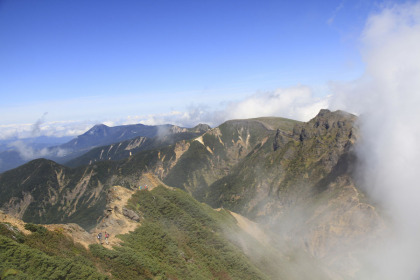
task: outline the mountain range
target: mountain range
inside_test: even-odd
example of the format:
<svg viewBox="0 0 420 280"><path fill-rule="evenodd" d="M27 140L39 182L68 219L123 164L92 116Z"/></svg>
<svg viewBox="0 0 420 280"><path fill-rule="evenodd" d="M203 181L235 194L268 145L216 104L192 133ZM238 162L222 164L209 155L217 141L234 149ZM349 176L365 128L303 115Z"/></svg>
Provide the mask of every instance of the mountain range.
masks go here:
<svg viewBox="0 0 420 280"><path fill-rule="evenodd" d="M80 156L94 148L111 144L138 137L148 142L145 146L169 145L173 141L171 136L178 140L191 138L209 129L209 126L202 124L192 128L185 128L172 125L165 125L149 126L140 124L109 127L103 124L100 124L93 127L83 134L63 143L55 146L54 143L68 139L68 137L64 137L60 139L43 137L23 139L16 139L12 141L3 141L0 152L0 173L16 167L36 158L47 158L60 163L65 163L75 158ZM153 143L155 142L162 142L161 144Z"/></svg>
<svg viewBox="0 0 420 280"><path fill-rule="evenodd" d="M196 227L183 227L186 221L178 221L178 215L192 214L190 222L202 228L207 228L226 239L219 249L231 246L238 249L253 272L247 271L248 278L238 271L233 272L226 268L220 274L214 273L197 279L356 279L367 269L357 257L369 248L370 241L380 235L386 225L380 212L355 178L354 169L358 161L353 148L358 139L357 116L341 111L321 110L317 116L308 122L272 117L228 121L212 129L204 124L190 130L167 125L159 127L165 131L162 136L157 128L148 128L139 136L134 128L129 132L97 126L63 146L67 149L78 145L78 151L101 145L68 162L67 166L45 159L37 159L0 175L0 206L3 212L28 223L41 224L76 223L92 234L109 215L117 210L110 206L110 192L116 185L133 193L124 213L141 221L141 226L122 240L130 245L136 233L142 235L144 230L157 230L183 237L175 242L176 252L197 231ZM156 272L137 272L145 279L186 279L180 271L174 271L166 278L152 278L169 269L162 264ZM218 226L214 228L206 224L207 218L193 214L204 211L209 218L224 212L225 218L216 218ZM102 259L113 259L111 251L102 252L100 247L91 245L90 250ZM182 249L187 261L198 253L188 246ZM123 279L121 271L114 267L107 270L115 279ZM213 270L220 265L216 261L201 266ZM138 189L153 185L153 190L144 192ZM207 210L190 209L188 205L196 205ZM255 236L250 226L261 229ZM170 200L178 206L166 208ZM138 261L145 261L147 256L138 256ZM108 143L109 139L117 139L121 142ZM162 263L174 261L162 257ZM228 267L244 266L238 263ZM209 206L220 211L214 213ZM223 220L231 221L225 226ZM175 190L177 198L171 196Z"/></svg>

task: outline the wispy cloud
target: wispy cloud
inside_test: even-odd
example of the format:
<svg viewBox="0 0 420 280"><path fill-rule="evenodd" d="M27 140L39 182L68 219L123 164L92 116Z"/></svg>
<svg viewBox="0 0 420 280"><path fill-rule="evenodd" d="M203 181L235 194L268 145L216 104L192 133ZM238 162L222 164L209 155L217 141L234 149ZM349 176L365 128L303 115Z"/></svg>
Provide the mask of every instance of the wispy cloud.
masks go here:
<svg viewBox="0 0 420 280"><path fill-rule="evenodd" d="M344 5L346 1L344 0L342 0L338 6L336 7L331 16L327 21L327 22L329 25L333 24L333 21L334 23L336 16L337 18L337 15L340 11L341 10L344 8Z"/></svg>
<svg viewBox="0 0 420 280"><path fill-rule="evenodd" d="M49 155L50 155L50 153L47 148L40 149L36 149L34 148L30 145L25 144L23 141L18 140L9 144L10 147L14 148L19 154L22 159L27 160L31 160L37 158L45 157Z"/></svg>
<svg viewBox="0 0 420 280"><path fill-rule="evenodd" d="M31 133L33 137L39 136L41 133L41 125L45 122L45 118L48 113L49 112L45 112L40 119L39 119L32 125L32 129Z"/></svg>

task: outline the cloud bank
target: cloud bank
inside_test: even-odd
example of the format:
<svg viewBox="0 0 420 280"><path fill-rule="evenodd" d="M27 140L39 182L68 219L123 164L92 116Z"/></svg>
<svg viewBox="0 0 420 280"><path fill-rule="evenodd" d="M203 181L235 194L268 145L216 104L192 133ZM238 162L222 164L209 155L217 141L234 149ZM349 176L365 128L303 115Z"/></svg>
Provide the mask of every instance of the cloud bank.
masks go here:
<svg viewBox="0 0 420 280"><path fill-rule="evenodd" d="M84 133L94 125L99 122L93 121L59 121L61 122L53 121L48 122L44 120L41 123L38 119L35 123L13 124L4 125L0 125L0 140L13 139L19 139L30 138L40 136L50 136L55 137L72 136L76 136Z"/></svg>
<svg viewBox="0 0 420 280"><path fill-rule="evenodd" d="M294 87L283 89L278 89L273 92L268 92L258 93L247 98L239 102L230 103L221 114L225 116L225 120L232 119L251 118L265 116L279 116L304 121L306 121L313 117L318 113L320 109L328 107L328 97L322 98L315 98L312 91L309 87L303 86Z"/></svg>
<svg viewBox="0 0 420 280"><path fill-rule="evenodd" d="M420 187L418 175L420 168L420 150L417 142L420 136L420 3L407 4L386 6L379 12L369 17L361 39L363 45L362 54L367 67L365 75L353 83L334 85L335 96L331 100L332 107L343 109L361 114L360 126L362 138L357 148L360 160L359 173L368 192L383 205L392 221L393 227L387 239L367 257L367 262L370 263L374 272L363 279L420 279L420 267L418 263L420 256L420 203Z"/></svg>
<svg viewBox="0 0 420 280"><path fill-rule="evenodd" d="M329 107L329 97L320 98L315 96L310 87L304 86L289 87L291 88L278 89L274 91L260 92L254 94L246 97L242 100L221 104L219 109L210 108L206 106L190 106L186 112L176 111L164 114L141 116L132 116L121 122L126 124L139 122L150 125L169 123L187 127L191 127L201 123L205 123L214 127L228 120L235 119L240 119L253 118L265 116L273 116L284 117L303 121L307 121L316 115L320 109Z"/></svg>

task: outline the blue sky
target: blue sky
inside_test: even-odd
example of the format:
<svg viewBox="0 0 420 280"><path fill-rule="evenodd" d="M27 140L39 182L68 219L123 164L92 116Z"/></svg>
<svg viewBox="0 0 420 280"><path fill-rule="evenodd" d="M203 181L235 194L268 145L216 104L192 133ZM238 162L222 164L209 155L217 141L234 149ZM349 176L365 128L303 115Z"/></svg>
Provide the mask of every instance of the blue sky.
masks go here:
<svg viewBox="0 0 420 280"><path fill-rule="evenodd" d="M148 123L169 122L173 115L179 116L196 112L224 110L233 102L239 102L256 94L275 92L279 89L301 86L309 87L311 98L322 98L331 93L328 84L332 81L351 81L363 75L365 66L360 53L360 36L369 15L381 9L383 3L378 1L112 1L1 0L0 5L0 126L9 128L32 124L41 118L46 123L81 123L86 126L99 122L118 124L141 121ZM187 117L173 121L190 126L200 119Z"/></svg>

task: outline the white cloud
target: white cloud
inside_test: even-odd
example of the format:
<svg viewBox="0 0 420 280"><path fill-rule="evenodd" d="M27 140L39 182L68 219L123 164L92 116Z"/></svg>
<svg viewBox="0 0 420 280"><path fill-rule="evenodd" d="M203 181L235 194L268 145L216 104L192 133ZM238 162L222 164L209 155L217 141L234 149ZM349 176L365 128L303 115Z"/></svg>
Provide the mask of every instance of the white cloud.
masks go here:
<svg viewBox="0 0 420 280"><path fill-rule="evenodd" d="M320 109L328 107L329 97L320 98L315 97L311 89L305 86L297 86L278 90L268 92L261 92L246 97L242 100L225 104L221 104L219 110L215 110L205 106L195 106L191 105L186 112L174 111L168 113L140 116L130 116L119 124L140 123L154 125L168 123L189 127L197 125L199 123L205 123L214 127L227 120L234 119L242 119L266 116L276 116L289 118L303 121L307 121L316 115Z"/></svg>
<svg viewBox="0 0 420 280"><path fill-rule="evenodd" d="M22 159L27 161L38 158L61 157L65 156L68 152L67 150L61 149L56 147L52 148L45 148L39 149L35 148L30 144L28 144L20 140L16 140L8 144L9 147L12 148L19 153L19 155Z"/></svg>
<svg viewBox="0 0 420 280"><path fill-rule="evenodd" d="M417 215L420 211L420 187L417 173L420 169L420 150L417 143L420 136L420 3L386 6L378 13L369 18L362 36L363 47L362 52L366 65L366 73L362 78L349 84L334 84L336 94L332 100L333 107L337 107L361 114L361 127L362 139L358 147L358 154L362 163L359 170L369 192L382 203L393 220L393 235L369 256L369 262L375 266L377 278L370 277L367 279L419 279L420 273L418 262L420 255L420 219Z"/></svg>
<svg viewBox="0 0 420 280"><path fill-rule="evenodd" d="M328 97L322 98L318 98L314 97L311 88L304 86L297 86L283 89L278 89L273 92L268 92L258 93L238 102L230 103L222 113L224 114L226 119L251 118L265 116L279 116L304 121L306 121L313 117L318 113L320 109L328 107Z"/></svg>
<svg viewBox="0 0 420 280"><path fill-rule="evenodd" d="M41 123L37 121L35 124L24 123L22 124L16 124L0 125L0 140L3 140L13 138L21 139L25 138L36 137L41 135L50 136L60 137L65 136L76 136L81 134L85 132L94 125L96 124L96 122L88 121L71 121L49 122L44 121ZM36 128L36 133L34 133L34 128Z"/></svg>
<svg viewBox="0 0 420 280"><path fill-rule="evenodd" d="M22 159L27 160L31 160L37 158L41 158L49 155L50 153L47 148L41 149L35 149L29 145L28 145L21 141L17 140L9 144L9 146L14 148L19 154Z"/></svg>

